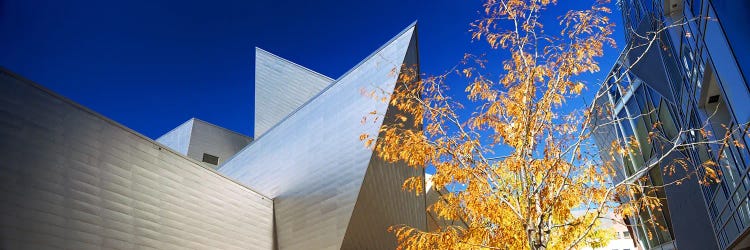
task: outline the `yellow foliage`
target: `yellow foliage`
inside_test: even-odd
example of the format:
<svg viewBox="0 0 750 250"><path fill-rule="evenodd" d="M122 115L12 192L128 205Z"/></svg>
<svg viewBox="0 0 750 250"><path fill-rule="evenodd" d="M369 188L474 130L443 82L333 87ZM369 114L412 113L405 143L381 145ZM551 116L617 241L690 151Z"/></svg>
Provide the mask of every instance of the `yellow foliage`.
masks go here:
<svg viewBox="0 0 750 250"><path fill-rule="evenodd" d="M583 153L582 143L589 139L583 125L595 112L563 114L560 108L567 99L580 95L587 85L575 79L578 75L599 71L599 66L595 59L602 56L604 46L613 45L606 1L599 1L589 9L568 11L560 18L561 36L555 37L545 34L539 18L547 8L556 8L554 0L486 0L483 6L485 17L472 23L473 39L484 39L491 48L505 51L497 53L510 56L499 69L499 79L493 81L480 72L486 65L483 59L466 54L462 64L478 64L424 79L409 65L403 65L395 90L390 95L389 104L398 110L381 129L377 139L364 135L359 138L368 146L373 146L378 157L389 162L403 162L414 168L432 166L437 170L431 178L433 189L442 190L451 185L463 187L447 193L427 208L441 219L465 222L465 226L446 226L433 231L425 231L416 225L398 225L390 228L399 241L399 249L567 249L603 244L611 234L597 229L598 220L611 209L620 214L631 215L643 207L656 208L660 202L648 191L625 187L611 188L612 164L592 160L593 156ZM451 73L472 81L464 88L468 100L480 107L468 117L461 117L457 111L464 107L448 94L446 81ZM421 176L405 180L401 188L418 194L424 191ZM612 144L611 156L626 154L639 146L634 139L631 145ZM644 194L634 202L618 206L617 196L635 193ZM571 211L588 207L586 214L574 216Z"/></svg>
<svg viewBox="0 0 750 250"><path fill-rule="evenodd" d="M610 228L602 228L594 230L587 238L586 241L586 246L593 248L591 249L603 248L607 246L611 240L615 239L615 232Z"/></svg>

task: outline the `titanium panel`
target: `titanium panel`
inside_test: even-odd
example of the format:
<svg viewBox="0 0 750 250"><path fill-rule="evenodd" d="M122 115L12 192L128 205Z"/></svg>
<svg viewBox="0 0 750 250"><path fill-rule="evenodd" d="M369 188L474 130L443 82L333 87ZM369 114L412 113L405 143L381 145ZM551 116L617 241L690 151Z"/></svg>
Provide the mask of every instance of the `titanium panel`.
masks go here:
<svg viewBox="0 0 750 250"><path fill-rule="evenodd" d="M255 114L254 137L258 138L271 128L322 90L333 82L333 79L298 65L261 49L256 47L255 70Z"/></svg>
<svg viewBox="0 0 750 250"><path fill-rule="evenodd" d="M201 163L212 168L216 168L219 166L250 143L253 139L238 133L198 119L194 118L194 125L188 150L187 156L202 162L203 153L207 153L219 157L219 165L213 165L203 162Z"/></svg>
<svg viewBox="0 0 750 250"><path fill-rule="evenodd" d="M388 103L361 95L363 89L373 89L392 90L416 28L412 25L362 62L260 137L219 168L220 172L237 180L274 199L276 231L279 249L340 249L372 154L358 138L361 133L377 134L382 123L361 123L361 117L374 110L384 115Z"/></svg>
<svg viewBox="0 0 750 250"><path fill-rule="evenodd" d="M412 168L403 162L389 163L383 160L373 153L358 195L344 238L341 249L395 249L398 243L394 234L388 231L389 227L397 225L407 225L425 230L427 225L425 204L426 202L424 193L419 196L412 192L402 190L403 181L410 177L424 176L424 170ZM415 30L402 64L406 67L418 66L417 43L417 35ZM398 120L397 115L409 116L396 108L389 106L383 118L383 124L395 124ZM421 130L421 127L411 127L408 129Z"/></svg>
<svg viewBox="0 0 750 250"><path fill-rule="evenodd" d="M193 119L190 119L182 124L161 136L155 140L155 141L160 143L183 155L187 155L192 131L193 127Z"/></svg>
<svg viewBox="0 0 750 250"><path fill-rule="evenodd" d="M401 187L404 180L409 177L422 175L422 170L411 168L403 164L390 164L373 155L360 191L342 244L341 249L396 249L397 243L395 235L387 230L390 226L407 225L424 230L428 228L425 210L425 195L416 196L413 192L404 191Z"/></svg>
<svg viewBox="0 0 750 250"><path fill-rule="evenodd" d="M139 134L15 75L0 68L0 159L0 245L1 249L38 249L57 248L80 249L146 248L151 249L273 249L273 205L270 199L251 190Z"/></svg>
<svg viewBox="0 0 750 250"><path fill-rule="evenodd" d="M218 126L196 118L192 118L159 138L156 141L194 160L207 167L216 168L251 142L252 138L246 136L241 134ZM219 157L219 165L213 165L202 161L204 153Z"/></svg>

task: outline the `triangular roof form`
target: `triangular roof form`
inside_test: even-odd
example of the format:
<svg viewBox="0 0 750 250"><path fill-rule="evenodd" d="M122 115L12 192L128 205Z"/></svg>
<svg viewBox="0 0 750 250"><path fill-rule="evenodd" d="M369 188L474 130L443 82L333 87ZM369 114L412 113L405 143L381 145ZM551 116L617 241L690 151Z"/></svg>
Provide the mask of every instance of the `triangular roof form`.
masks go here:
<svg viewBox="0 0 750 250"><path fill-rule="evenodd" d="M230 158L250 143L253 139L242 134L196 118L192 118L156 139L156 141L178 152L195 160L208 167L215 168ZM215 161L212 163L210 157L215 157Z"/></svg>
<svg viewBox="0 0 750 250"><path fill-rule="evenodd" d="M389 170L387 164L378 163L371 149L366 148L358 137L363 133L374 135L378 133L384 119L374 122L361 123L361 118L372 111L387 115L389 107L388 102L363 95L361 90L375 90L392 91L404 64L416 61L416 26L413 24L306 103L285 118L219 168L219 172L235 179L274 199L275 227L279 249L339 249L344 247L345 235L355 240L365 240L364 246L373 246L373 242L391 241L382 245L395 246L395 237L378 229L363 230L363 225L370 220L361 216L370 216L390 225L415 222L425 224L423 201L419 202L414 198L411 203L423 203L413 206L385 200L386 196L378 195L380 185L391 195L400 189L399 183L408 177L423 175L420 170ZM414 218L404 222L398 213L413 214ZM367 196L367 201L363 201L363 195Z"/></svg>
<svg viewBox="0 0 750 250"><path fill-rule="evenodd" d="M403 163L389 163L383 160L374 153L367 168L344 238L341 249L393 249L397 247L395 236L387 230L391 226L404 224L419 228L426 229L427 223L425 211L425 196L417 197L414 193L402 190L402 184L405 178L415 176L424 176L424 170L409 167ZM414 31L406 54L401 65L408 67L419 66L416 31ZM383 124L392 124L397 123L397 115L405 115L400 110L389 106L381 119Z"/></svg>
<svg viewBox="0 0 750 250"><path fill-rule="evenodd" d="M187 155L192 131L194 119L190 119L154 140L166 146L183 155Z"/></svg>
<svg viewBox="0 0 750 250"><path fill-rule="evenodd" d="M255 67L255 101L254 138L258 138L268 130L303 104L333 82L333 79L296 64L259 48L256 48Z"/></svg>

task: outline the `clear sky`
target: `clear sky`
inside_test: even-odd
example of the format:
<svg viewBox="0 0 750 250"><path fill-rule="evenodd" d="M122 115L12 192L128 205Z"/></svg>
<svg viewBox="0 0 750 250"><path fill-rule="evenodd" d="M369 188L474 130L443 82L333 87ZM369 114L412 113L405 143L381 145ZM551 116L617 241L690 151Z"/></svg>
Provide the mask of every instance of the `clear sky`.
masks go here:
<svg viewBox="0 0 750 250"><path fill-rule="evenodd" d="M383 0L377 1L303 0L171 1L139 0L117 1L0 0L0 65L154 139L192 117L198 118L247 135L252 135L253 113L254 47L259 47L335 79L417 19L421 68L424 73L439 73L456 64L465 52L480 53L485 47L483 43L471 42L468 24L479 16L482 0ZM549 13L559 15L569 8L580 8L591 2L587 0L563 0ZM617 56L619 49L609 49L601 67L609 70ZM623 46L619 12L615 7L613 18L617 24L618 47ZM592 77L590 81L595 82L601 75Z"/></svg>

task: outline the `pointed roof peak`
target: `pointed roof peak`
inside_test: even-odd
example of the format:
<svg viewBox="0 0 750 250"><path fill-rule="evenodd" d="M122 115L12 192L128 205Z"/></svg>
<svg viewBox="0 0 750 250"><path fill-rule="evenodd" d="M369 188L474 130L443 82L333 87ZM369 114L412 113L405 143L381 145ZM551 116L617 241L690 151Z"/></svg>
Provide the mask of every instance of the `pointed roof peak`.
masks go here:
<svg viewBox="0 0 750 250"><path fill-rule="evenodd" d="M255 55L256 60L261 55L265 55L270 57L277 61L292 65L309 72L324 78L326 78L332 81L333 80L332 78L315 71L296 63L289 60L280 56L270 52L259 47L255 47L256 54ZM259 65L255 65L256 69Z"/></svg>
<svg viewBox="0 0 750 250"><path fill-rule="evenodd" d="M414 20L408 27L407 25L407 29L412 27L416 27L418 23L418 20Z"/></svg>
<svg viewBox="0 0 750 250"><path fill-rule="evenodd" d="M381 52L384 49L389 46L403 36L412 36L416 34L417 24L416 20L409 25L382 45L377 49L343 74L336 79L336 81L346 76L353 70L359 67L365 62L369 60L374 56Z"/></svg>

